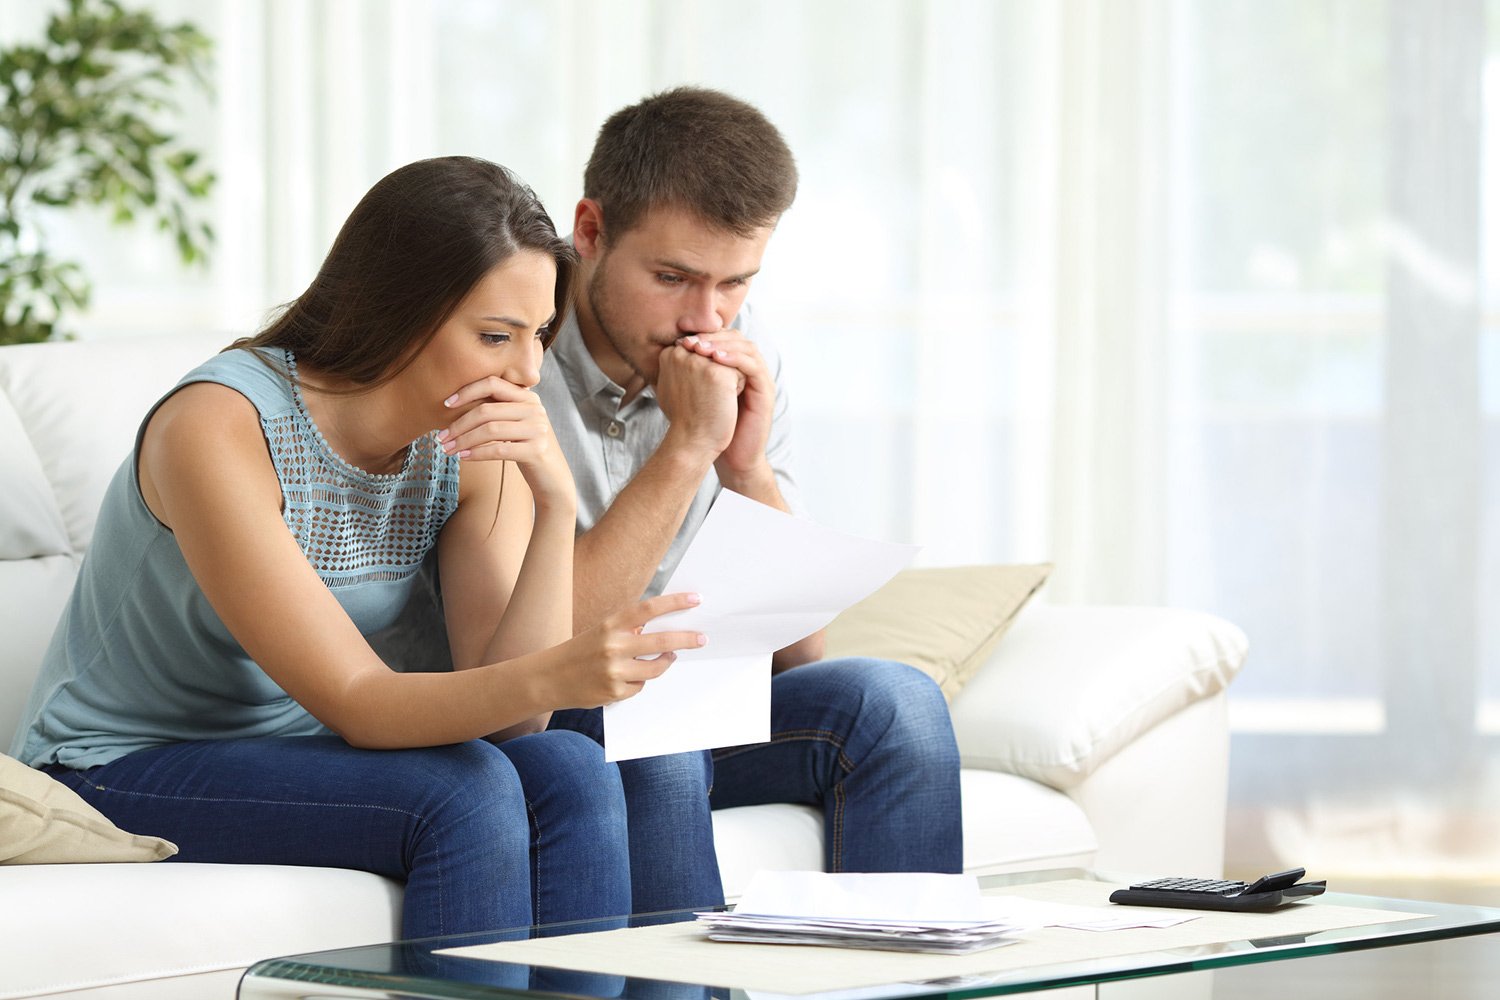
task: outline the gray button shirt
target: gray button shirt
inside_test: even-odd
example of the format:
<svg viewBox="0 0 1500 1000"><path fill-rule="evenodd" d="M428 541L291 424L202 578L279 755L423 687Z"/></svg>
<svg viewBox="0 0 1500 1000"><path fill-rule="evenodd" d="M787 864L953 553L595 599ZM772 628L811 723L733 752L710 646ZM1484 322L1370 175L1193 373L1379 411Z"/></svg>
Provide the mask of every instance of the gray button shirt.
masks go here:
<svg viewBox="0 0 1500 1000"><path fill-rule="evenodd" d="M669 424L649 386L622 407L625 390L605 375L590 355L577 324L575 313L569 315L543 362L539 394L573 474L578 494L577 533L590 530L661 444ZM756 343L776 384L776 401L767 451L782 496L795 514L804 513L792 473L788 397L778 354L766 340L748 330L746 308L733 324ZM659 594L722 488L716 473L711 469L695 496L678 533L659 566L644 597Z"/></svg>

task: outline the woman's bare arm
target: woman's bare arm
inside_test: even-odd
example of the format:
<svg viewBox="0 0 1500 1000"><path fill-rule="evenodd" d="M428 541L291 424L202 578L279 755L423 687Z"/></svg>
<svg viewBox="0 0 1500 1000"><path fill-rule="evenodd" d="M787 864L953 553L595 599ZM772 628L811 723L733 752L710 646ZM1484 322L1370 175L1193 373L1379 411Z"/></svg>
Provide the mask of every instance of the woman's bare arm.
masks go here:
<svg viewBox="0 0 1500 1000"><path fill-rule="evenodd" d="M461 499L459 508L444 527L438 544L445 619L454 667L459 671L528 654L565 642L572 636L572 572L575 513L572 503L537 505L524 477L512 463L465 462L461 470ZM494 734L503 737L545 729L549 716L543 712Z"/></svg>
<svg viewBox="0 0 1500 1000"><path fill-rule="evenodd" d="M139 464L143 495L155 515L174 532L190 571L229 630L266 674L323 723L356 746L389 748L446 744L484 736L536 717L564 704L601 703L628 696L669 664L671 659L643 661L635 657L695 645L698 637L680 632L635 636L630 618L666 612L647 603L599 630L557 646L469 670L439 674L396 674L379 659L315 572L282 520L280 488L254 407L237 391L201 382L181 389L156 412L144 436Z"/></svg>

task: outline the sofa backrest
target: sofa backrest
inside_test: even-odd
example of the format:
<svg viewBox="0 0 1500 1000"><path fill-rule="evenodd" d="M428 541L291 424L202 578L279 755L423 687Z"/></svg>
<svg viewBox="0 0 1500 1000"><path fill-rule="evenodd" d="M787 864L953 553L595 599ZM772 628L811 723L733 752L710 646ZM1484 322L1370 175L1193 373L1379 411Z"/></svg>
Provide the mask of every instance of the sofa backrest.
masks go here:
<svg viewBox="0 0 1500 1000"><path fill-rule="evenodd" d="M220 333L37 344L0 347L0 753L7 749L90 538L104 490L131 447L141 419L152 404L184 374L234 339Z"/></svg>

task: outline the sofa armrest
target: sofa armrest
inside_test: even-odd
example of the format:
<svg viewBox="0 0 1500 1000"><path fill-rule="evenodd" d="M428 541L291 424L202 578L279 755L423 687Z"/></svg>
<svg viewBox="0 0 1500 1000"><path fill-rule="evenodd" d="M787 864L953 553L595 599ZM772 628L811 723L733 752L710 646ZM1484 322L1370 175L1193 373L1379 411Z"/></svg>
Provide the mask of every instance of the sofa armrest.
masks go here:
<svg viewBox="0 0 1500 1000"><path fill-rule="evenodd" d="M1018 774L1069 792L1126 746L1185 708L1222 692L1243 664L1248 640L1238 627L1206 613L1159 607L1082 607L1033 604L1024 609L992 654L951 705L953 720L964 765Z"/></svg>
<svg viewBox="0 0 1500 1000"><path fill-rule="evenodd" d="M1222 873L1225 845L1229 759L1227 692L1220 691L1173 714L1131 742L1065 793L1081 807L1099 841L1091 866L1103 872L1137 876L1191 875L1216 877Z"/></svg>

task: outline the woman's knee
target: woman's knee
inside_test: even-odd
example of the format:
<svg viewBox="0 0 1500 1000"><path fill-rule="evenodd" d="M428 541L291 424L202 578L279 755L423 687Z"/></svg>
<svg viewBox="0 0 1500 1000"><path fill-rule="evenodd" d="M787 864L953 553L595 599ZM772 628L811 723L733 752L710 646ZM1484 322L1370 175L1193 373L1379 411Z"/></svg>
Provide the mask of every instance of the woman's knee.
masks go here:
<svg viewBox="0 0 1500 1000"><path fill-rule="evenodd" d="M524 837L527 826L526 800L520 776L511 761L494 747L480 740L456 744L391 752L389 767L382 770L382 781L416 813L435 826L449 828L461 824L474 824L498 835L511 828Z"/></svg>
<svg viewBox="0 0 1500 1000"><path fill-rule="evenodd" d="M570 730L551 730L506 741L497 748L509 758L518 773L528 801L534 805L556 802L603 817L607 821L623 822L625 807L618 766L605 760L603 748L587 736Z"/></svg>

